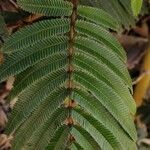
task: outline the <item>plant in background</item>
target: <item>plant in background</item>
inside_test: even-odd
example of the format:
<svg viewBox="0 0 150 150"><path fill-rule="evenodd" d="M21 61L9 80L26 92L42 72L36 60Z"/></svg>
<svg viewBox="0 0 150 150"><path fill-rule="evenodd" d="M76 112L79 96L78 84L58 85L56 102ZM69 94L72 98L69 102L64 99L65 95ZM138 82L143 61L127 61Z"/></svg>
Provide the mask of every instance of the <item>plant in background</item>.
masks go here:
<svg viewBox="0 0 150 150"><path fill-rule="evenodd" d="M142 7L143 0L131 0L131 6L134 14L136 17L139 13Z"/></svg>
<svg viewBox="0 0 150 150"><path fill-rule="evenodd" d="M5 134L13 137L12 144L12 150L18 150L22 149L31 150L53 149L60 150L67 149L110 150L132 150L136 149L136 133L133 121L133 117L135 113L136 109L134 101L130 93L132 90L131 80L126 67L126 54L116 39L109 33L108 28L117 31L119 26L116 20L101 9L80 4L80 1L76 0L67 1L61 0L18 0L18 4L26 11L50 16L55 19L47 19L26 27L12 35L5 43L2 49L5 61L0 67L0 76L1 82L11 75L17 75L13 89L8 98L8 102L18 99L10 116Z"/></svg>

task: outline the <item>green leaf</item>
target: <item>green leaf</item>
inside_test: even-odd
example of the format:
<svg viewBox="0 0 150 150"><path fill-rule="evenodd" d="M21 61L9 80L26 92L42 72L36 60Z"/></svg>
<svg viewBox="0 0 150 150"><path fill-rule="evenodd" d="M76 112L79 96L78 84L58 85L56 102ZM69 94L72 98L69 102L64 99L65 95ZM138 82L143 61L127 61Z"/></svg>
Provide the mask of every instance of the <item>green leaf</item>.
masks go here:
<svg viewBox="0 0 150 150"><path fill-rule="evenodd" d="M64 15L64 16L66 15L67 16L71 15L72 7L71 3L67 2L68 1L58 0L37 0L39 1L35 0L17 0L17 1L20 6L21 7L25 10L29 12L36 13L48 16L60 16Z"/></svg>
<svg viewBox="0 0 150 150"><path fill-rule="evenodd" d="M119 26L116 20L107 13L104 11L103 10L91 7L83 6L81 4L78 8L78 11L81 17L84 17L91 21L101 25L106 28L110 28L111 29L116 30L120 27Z"/></svg>
<svg viewBox="0 0 150 150"><path fill-rule="evenodd" d="M4 44L3 51L5 53L9 53L14 52L20 50L24 49L22 48L27 48L31 46L32 45L37 44L37 42L45 39L45 37L48 38L57 35L63 34L67 32L69 32L69 20L67 19L56 19L54 20L45 20L34 24L29 26L27 26L20 31L13 34L13 38L11 35L9 38L5 45Z"/></svg>
<svg viewBox="0 0 150 150"><path fill-rule="evenodd" d="M85 5L76 5L75 1L70 2L62 0L18 0L18 4L27 11L47 15L46 20L39 21L16 32L7 40L2 49L5 59L4 63L0 65L0 81L4 80L11 75L15 76L15 80L14 87L7 99L8 103L16 101L12 112L10 115L5 134L13 136L12 145L12 150L41 150L45 149L52 150L61 150L69 149L76 150L80 149L93 150L136 150L136 132L133 120L136 109L135 103L130 92L132 89L131 79L126 67L126 53L117 40L109 31L109 29L117 30L118 24L113 18L101 9L96 8Z"/></svg>
<svg viewBox="0 0 150 150"><path fill-rule="evenodd" d="M132 15L131 4L131 0L81 0L82 6L83 4L98 8L100 8L105 11L114 18L116 19L119 24L120 30L121 28L125 28L129 29L131 25L135 25L135 20L136 18ZM146 7L145 8L146 10Z"/></svg>
<svg viewBox="0 0 150 150"><path fill-rule="evenodd" d="M70 128L67 126L63 126L61 127L57 130L55 135L51 141L51 145L50 143L49 146L45 149L48 150L65 150L66 148L68 136L71 129L72 128Z"/></svg>
<svg viewBox="0 0 150 150"><path fill-rule="evenodd" d="M131 0L131 4L132 10L134 15L136 16L140 13L142 6L143 0Z"/></svg>

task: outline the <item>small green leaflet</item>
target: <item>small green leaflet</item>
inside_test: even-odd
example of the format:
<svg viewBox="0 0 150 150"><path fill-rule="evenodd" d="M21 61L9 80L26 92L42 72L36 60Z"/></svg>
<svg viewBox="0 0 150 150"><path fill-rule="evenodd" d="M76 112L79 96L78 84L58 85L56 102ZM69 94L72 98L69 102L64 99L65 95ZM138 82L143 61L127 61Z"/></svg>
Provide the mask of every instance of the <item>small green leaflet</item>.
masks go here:
<svg viewBox="0 0 150 150"><path fill-rule="evenodd" d="M143 0L131 0L131 5L134 16L136 16L140 13L142 6Z"/></svg>

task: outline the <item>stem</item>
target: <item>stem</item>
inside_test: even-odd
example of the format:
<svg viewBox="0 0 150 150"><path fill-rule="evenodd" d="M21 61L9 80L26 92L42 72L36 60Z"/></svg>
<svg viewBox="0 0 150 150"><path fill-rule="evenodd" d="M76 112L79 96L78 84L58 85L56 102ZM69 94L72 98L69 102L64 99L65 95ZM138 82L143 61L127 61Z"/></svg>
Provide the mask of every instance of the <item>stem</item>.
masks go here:
<svg viewBox="0 0 150 150"><path fill-rule="evenodd" d="M77 16L77 10L78 0L71 0L72 5L73 3L73 8L72 13L70 17L70 30L68 34L69 38L69 39L68 43L69 41L68 56L68 67L67 71L68 75L68 80L67 89L68 95L66 101L67 101L66 104L66 108L68 109L69 113L68 118L66 120L66 124L71 127L74 123L72 116L72 110L75 106L75 102L72 98L72 94L74 86L73 84L74 84L72 79L73 71L74 73L73 62L73 57L75 49L74 48L74 43L76 35L75 24L76 24Z"/></svg>
<svg viewBox="0 0 150 150"><path fill-rule="evenodd" d="M73 71L74 71L72 62L73 62L74 49L73 45L74 47L74 42L76 34L75 27L76 22L77 18L77 10L78 0L71 0L71 2L73 5L73 9L72 13L70 17L70 26L69 37L69 41L68 56L68 97L71 98L73 86L72 77Z"/></svg>

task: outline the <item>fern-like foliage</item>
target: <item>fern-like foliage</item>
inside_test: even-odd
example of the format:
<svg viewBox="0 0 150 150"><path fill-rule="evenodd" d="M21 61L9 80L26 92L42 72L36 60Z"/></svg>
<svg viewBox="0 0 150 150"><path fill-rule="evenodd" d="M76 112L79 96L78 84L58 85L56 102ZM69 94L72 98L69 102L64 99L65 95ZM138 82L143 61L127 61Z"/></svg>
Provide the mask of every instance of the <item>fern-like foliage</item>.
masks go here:
<svg viewBox="0 0 150 150"><path fill-rule="evenodd" d="M82 4L85 4L94 7L100 8L107 12L117 20L120 26L120 30L123 27L129 29L131 25L132 26L135 26L136 20L137 22L137 17L134 16L131 7L133 4L131 5L131 2L136 0L80 0ZM144 0L142 8L142 11L140 13L141 15L149 13L148 12L148 4L147 0ZM139 1L141 1L142 0L137 0L137 4L135 1L135 5L138 5Z"/></svg>
<svg viewBox="0 0 150 150"><path fill-rule="evenodd" d="M135 23L135 16L134 18L133 13L131 9L131 0L81 0L83 4L87 4L87 5L100 8L104 10L114 17L115 17L118 22L120 25L121 28L122 24L125 28L129 28L131 26L129 25L134 25Z"/></svg>
<svg viewBox="0 0 150 150"><path fill-rule="evenodd" d="M54 19L42 21L26 27L17 32L10 37L4 45L3 50L5 61L0 67L0 77L1 81L12 75L17 75L14 87L8 98L10 100L18 99L12 113L9 118L6 134L13 136L12 145L12 150L61 150L65 149L80 150L132 150L136 149L135 141L136 135L133 119L135 112L135 104L129 91L132 91L131 80L125 65L126 61L126 55L118 41L106 30L110 29L117 30L118 26L117 22L109 15L101 9L95 8L80 4L77 0L68 1L60 0L18 0L18 4L24 9L29 12L42 14L48 16L53 16Z"/></svg>

